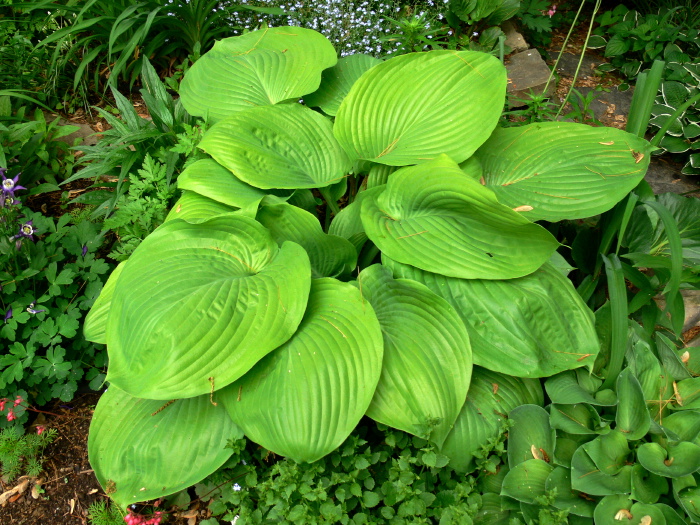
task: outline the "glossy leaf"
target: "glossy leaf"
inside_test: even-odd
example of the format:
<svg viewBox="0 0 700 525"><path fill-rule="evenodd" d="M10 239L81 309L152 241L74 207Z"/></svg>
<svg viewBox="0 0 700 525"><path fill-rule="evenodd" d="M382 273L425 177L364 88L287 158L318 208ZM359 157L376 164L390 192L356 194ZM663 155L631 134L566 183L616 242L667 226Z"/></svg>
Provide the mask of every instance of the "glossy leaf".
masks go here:
<svg viewBox="0 0 700 525"><path fill-rule="evenodd" d="M135 398L111 385L107 392L101 396L91 421L88 443L89 460L97 478L106 493L121 506L162 497L186 489L216 471L231 455L232 451L226 448L227 441L241 435L240 429L233 423L223 407L212 405L209 394L196 397L168 402Z"/></svg>
<svg viewBox="0 0 700 525"><path fill-rule="evenodd" d="M134 252L124 269L115 288L107 328L107 340L110 363L107 380L131 394L152 399L167 399L193 397L223 387L240 377L265 355L289 339L301 321L306 305L311 274L308 256L298 244L288 243L279 248L265 228L251 219L229 215L215 218L197 225L175 219L163 225L144 240Z"/></svg>
<svg viewBox="0 0 700 525"><path fill-rule="evenodd" d="M351 168L351 163L333 136L331 122L318 113L299 104L284 104L286 105L259 107L237 113L219 122L206 132L199 146L238 178L248 184L263 189L277 188L288 189L325 187L340 181Z"/></svg>
<svg viewBox="0 0 700 525"><path fill-rule="evenodd" d="M342 209L334 218L328 230L329 234L340 236L350 241L355 247L359 255L362 248L368 239L361 219L361 209L363 200L367 197L382 191L381 188L377 189L363 191L357 194L355 200L350 204Z"/></svg>
<svg viewBox="0 0 700 525"><path fill-rule="evenodd" d="M608 495L601 500L596 507L594 513L595 525L619 525L626 520L632 523L632 514L630 510L633 504L628 495Z"/></svg>
<svg viewBox="0 0 700 525"><path fill-rule="evenodd" d="M549 423L549 414L541 406L526 404L516 408L509 413L508 418L514 423L508 434L508 464L511 469L522 462L532 459L539 459L549 462L554 453L555 434Z"/></svg>
<svg viewBox="0 0 700 525"><path fill-rule="evenodd" d="M545 229L522 218L519 213L499 204L491 191L465 175L451 159L443 155L417 166L405 168L392 174L383 192L370 195L363 202L361 217L368 236L388 257L424 270L448 276L469 279L510 279L530 274L545 263L557 247L557 242Z"/></svg>
<svg viewBox="0 0 700 525"><path fill-rule="evenodd" d="M381 376L367 414L376 421L430 440L441 446L454 424L464 404L471 376L472 356L467 332L459 316L451 305L424 286L413 281L393 278L389 269L379 265L372 265L358 276L358 284L363 297L372 305L381 326L384 340L384 356ZM439 420L432 427L431 420Z"/></svg>
<svg viewBox="0 0 700 525"><path fill-rule="evenodd" d="M420 163L446 153L457 162L463 162L484 142L496 125L505 99L506 70L495 57L480 52L443 50L403 55L386 61L372 68L356 81L338 110L334 132L345 150L352 157L395 166L403 166Z"/></svg>
<svg viewBox="0 0 700 525"><path fill-rule="evenodd" d="M351 285L328 278L312 280L308 307L298 330L290 340L263 359L247 374L221 392L221 398L232 419L237 421L251 440L276 453L300 462L313 462L337 448L357 425L369 406L381 373L383 352L381 329L372 308L361 296L359 290Z"/></svg>
<svg viewBox="0 0 700 525"><path fill-rule="evenodd" d="M85 339L99 344L106 344L106 330L107 320L116 283L127 261L123 261L112 272L103 287L99 295L87 315L83 324L83 331Z"/></svg>
<svg viewBox="0 0 700 525"><path fill-rule="evenodd" d="M483 146L475 154L482 164L486 185L495 192L500 202L510 207L529 206L531 210L522 212L523 216L533 221L542 220L554 221L589 217L607 211L634 189L646 172L650 159L651 146L643 139L612 127L593 127L581 124L562 122L545 122L523 126L497 129Z"/></svg>
<svg viewBox="0 0 700 525"><path fill-rule="evenodd" d="M475 364L506 374L522 377L544 377L569 369L592 364L599 349L591 312L583 302L569 280L548 264L526 277L504 281L455 279L419 270L383 257L384 264L390 267L396 277L408 278L423 283L454 306L465 324L469 333Z"/></svg>
<svg viewBox="0 0 700 525"><path fill-rule="evenodd" d="M665 448L657 443L644 443L638 448L637 453L639 463L646 469L651 472L660 476L676 478L688 475L700 470L700 446L694 444L689 442L679 442L677 443L669 443Z"/></svg>
<svg viewBox="0 0 700 525"><path fill-rule="evenodd" d="M606 396L598 396L596 391L594 395L582 387L578 382L576 373L573 371L565 371L549 378L545 382L545 389L552 402L558 404L572 404L585 403L598 406L613 406L617 404L616 399L607 399Z"/></svg>

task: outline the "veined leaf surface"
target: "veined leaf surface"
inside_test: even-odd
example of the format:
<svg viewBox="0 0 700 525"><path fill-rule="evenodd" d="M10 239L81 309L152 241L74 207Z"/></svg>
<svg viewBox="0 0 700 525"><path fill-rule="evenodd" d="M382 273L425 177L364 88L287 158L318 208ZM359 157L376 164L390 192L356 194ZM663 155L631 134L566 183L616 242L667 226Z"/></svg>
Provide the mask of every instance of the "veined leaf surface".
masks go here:
<svg viewBox="0 0 700 525"><path fill-rule="evenodd" d="M107 319L115 286L117 281L127 261L123 261L112 272L86 317L83 326L84 337L88 340L100 344L106 344L106 329Z"/></svg>
<svg viewBox="0 0 700 525"><path fill-rule="evenodd" d="M393 58L370 69L356 81L338 110L334 132L349 156L389 165L402 166L421 163L445 153L458 162L464 161L484 142L495 127L503 107L506 85L506 70L495 57L482 52L441 50L419 53L413 53Z"/></svg>
<svg viewBox="0 0 700 525"><path fill-rule="evenodd" d="M368 237L388 256L400 262L443 275L468 279L511 279L532 273L549 259L559 244L548 231L524 218L519 213L499 204L493 192L468 176L447 156L442 155L436 159L417 166L404 168L392 174L383 192L372 193L363 200L361 216Z"/></svg>
<svg viewBox="0 0 700 525"><path fill-rule="evenodd" d="M214 406L207 395L167 402L135 398L111 385L99 400L91 422L88 443L89 460L97 478L107 494L122 507L172 494L200 481L218 469L231 455L231 450L225 448L228 440L242 433L221 406Z"/></svg>
<svg viewBox="0 0 700 525"><path fill-rule="evenodd" d="M368 408L381 373L383 351L381 329L371 306L354 286L329 278L313 279L307 310L298 330L290 340L263 359L248 373L221 392L221 398L232 419L237 421L251 440L276 453L300 462L312 462L331 452L343 442L355 427Z"/></svg>
<svg viewBox="0 0 700 525"><path fill-rule="evenodd" d="M107 341L110 363L107 380L131 394L150 399L168 399L192 397L221 388L239 378L265 355L289 339L301 321L306 305L311 276L308 257L301 246L286 242L280 249L266 229L252 219L225 215L196 225L177 219L164 224L142 242L125 265L114 292L107 328Z"/></svg>
<svg viewBox="0 0 700 525"><path fill-rule="evenodd" d="M379 422L432 441L440 447L450 431L465 401L471 375L472 359L467 331L453 307L426 287L414 281L393 278L389 269L377 264L366 269L357 277L360 291L373 307L381 326L384 339L384 357L381 377L367 415ZM440 419L433 428L429 425L430 419Z"/></svg>
<svg viewBox="0 0 700 525"><path fill-rule="evenodd" d="M546 122L517 127L497 129L475 155L482 163L486 185L495 192L500 202L512 208L527 206L533 209L521 213L531 221L543 220L553 221L589 217L609 210L641 181L649 165L651 146L646 140L620 130L608 127L593 127L581 124L561 122Z"/></svg>
<svg viewBox="0 0 700 525"><path fill-rule="evenodd" d="M284 105L260 107L241 112L219 122L206 132L199 146L223 166L235 174L237 178L257 188L281 188L285 189L320 188L340 182L353 165L333 136L331 123L327 118L314 111L299 104L284 104Z"/></svg>
<svg viewBox="0 0 700 525"><path fill-rule="evenodd" d="M233 208L218 201L214 200L192 191L183 191L181 196L172 208L166 217L164 223L176 219L181 219L191 223L200 223L219 215L235 212L239 208Z"/></svg>
<svg viewBox="0 0 700 525"><path fill-rule="evenodd" d="M383 256L383 263L391 268L395 276L415 280L422 283L449 302L461 316L469 334L475 364L499 372L515 376L536 378L550 376L562 371L592 365L599 350L598 340L595 331L593 315L577 293L570 281L548 263L532 274L521 278L501 281L452 278L424 271L402 264Z"/></svg>

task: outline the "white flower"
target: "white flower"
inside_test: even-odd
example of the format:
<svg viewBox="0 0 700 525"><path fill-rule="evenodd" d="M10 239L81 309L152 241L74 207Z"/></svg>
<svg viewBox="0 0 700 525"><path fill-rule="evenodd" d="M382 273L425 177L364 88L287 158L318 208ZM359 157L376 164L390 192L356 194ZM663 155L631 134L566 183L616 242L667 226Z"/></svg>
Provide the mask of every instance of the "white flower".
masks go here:
<svg viewBox="0 0 700 525"><path fill-rule="evenodd" d="M232 487L233 490L235 491L239 491L241 490L241 486L237 483L235 483Z"/></svg>

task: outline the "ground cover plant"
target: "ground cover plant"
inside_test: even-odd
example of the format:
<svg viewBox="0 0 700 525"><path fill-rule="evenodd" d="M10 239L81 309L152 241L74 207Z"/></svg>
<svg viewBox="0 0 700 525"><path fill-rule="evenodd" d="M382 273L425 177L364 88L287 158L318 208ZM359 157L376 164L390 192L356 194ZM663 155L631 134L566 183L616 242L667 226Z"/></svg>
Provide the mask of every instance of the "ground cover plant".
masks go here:
<svg viewBox="0 0 700 525"><path fill-rule="evenodd" d="M110 387L96 408L89 440L90 461L103 488L120 507L177 493L243 456L231 437L243 436L284 459L276 474L310 462L312 479L355 430L364 416L417 437L410 455L429 469L445 464L462 475L485 465L483 449L497 446L507 418L516 422L508 435L508 459L479 498L461 510L499 520L567 519L573 523L611 523L625 515L671 520L681 512L694 519L695 469L669 467L698 464L696 382L671 341L662 354L653 329L664 324L677 334L680 283L693 282L695 229L675 226L695 215L695 207L658 200L642 189L628 197L644 177L652 148L645 140L616 129L556 122L497 129L505 95L506 71L496 57L473 51L438 51L410 54L382 61L358 55L339 59L331 44L318 32L283 26L220 41L187 71L179 92L185 109L211 124L198 146L213 158L190 164L177 181L184 193L165 221L114 271L84 325L87 339L108 345ZM580 275L579 291L568 278L554 230L588 226L597 231L611 221L590 275ZM402 502L389 492L366 487L342 502L336 491L323 519L403 523L379 513ZM261 498L255 483L239 483L241 522L261 522L276 504L242 504L246 497ZM631 218L658 233L653 247L624 234ZM643 292L634 304L644 323L629 325L625 275ZM668 305L661 311L650 298L660 288ZM280 479L270 496L296 490ZM298 502L296 522L303 523L311 511ZM645 283L635 265L658 270ZM655 411L647 411L647 399L663 399ZM675 363L674 381L661 369ZM619 261L629 250L632 266Z"/></svg>

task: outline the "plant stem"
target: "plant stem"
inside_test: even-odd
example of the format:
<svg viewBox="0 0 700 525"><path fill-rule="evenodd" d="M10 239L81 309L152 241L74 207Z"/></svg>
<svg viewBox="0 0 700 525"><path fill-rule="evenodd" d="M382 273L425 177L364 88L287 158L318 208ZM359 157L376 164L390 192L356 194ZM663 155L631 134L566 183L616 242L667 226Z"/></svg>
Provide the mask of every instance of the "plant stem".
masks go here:
<svg viewBox="0 0 700 525"><path fill-rule="evenodd" d="M547 90L556 70L556 68L563 54L570 37L577 22L579 16L587 0L582 0L578 10L572 23L565 39L560 50L554 65L550 72L550 74L542 94L543 96L547 91Z"/></svg>
<svg viewBox="0 0 700 525"><path fill-rule="evenodd" d="M319 188L319 191L335 216L341 211L337 203L330 194L328 187L324 188Z"/></svg>

